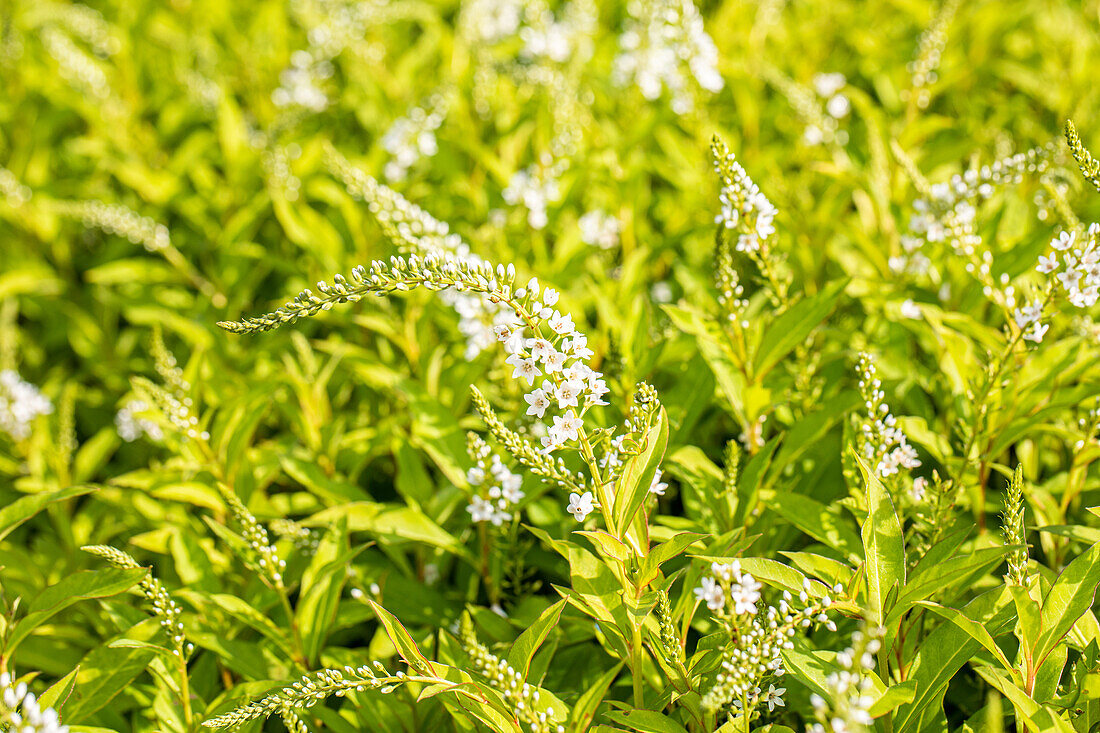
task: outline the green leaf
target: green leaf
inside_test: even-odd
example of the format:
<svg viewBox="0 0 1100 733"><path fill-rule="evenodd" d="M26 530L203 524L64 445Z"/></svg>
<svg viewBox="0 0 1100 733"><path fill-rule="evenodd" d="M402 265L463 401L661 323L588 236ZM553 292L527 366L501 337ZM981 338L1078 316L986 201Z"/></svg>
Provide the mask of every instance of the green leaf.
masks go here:
<svg viewBox="0 0 1100 733"><path fill-rule="evenodd" d="M869 606L875 622L882 625L889 610L885 605L887 595L894 586L904 588L906 581L904 542L900 524L890 496L881 482L867 467L861 458L855 455L867 489L868 515L862 529Z"/></svg>
<svg viewBox="0 0 1100 733"><path fill-rule="evenodd" d="M912 702L901 705L893 718L896 731L923 731L929 727L946 731L946 722L942 708L942 701L949 682L982 645L954 623L943 623L925 637L908 669L908 678L916 681L916 693ZM961 609L966 617L992 630L991 635L998 635L1014 617L1010 595L1003 586L980 595Z"/></svg>
<svg viewBox="0 0 1100 733"><path fill-rule="evenodd" d="M55 683L42 694L38 698L39 705L43 709L52 707L59 711L61 711L65 702L71 694L75 686L76 677L80 670L80 666L78 664L73 670Z"/></svg>
<svg viewBox="0 0 1100 733"><path fill-rule="evenodd" d="M606 695L608 690L624 666L624 662L620 662L605 672L584 692L573 706L571 711L569 720L570 724L569 729L584 733L594 718L597 708Z"/></svg>
<svg viewBox="0 0 1100 733"><path fill-rule="evenodd" d="M306 659L310 661L318 659L335 617L351 561L359 551L347 552L347 521L342 519L333 525L320 541L307 569L303 574L298 603L295 609L295 618L300 630Z"/></svg>
<svg viewBox="0 0 1100 733"><path fill-rule="evenodd" d="M124 592L143 579L148 572L146 568L108 568L94 571L79 571L42 591L29 605L25 616L16 623L6 642L4 654L8 655L36 628L53 615L82 600L108 597Z"/></svg>
<svg viewBox="0 0 1100 733"><path fill-rule="evenodd" d="M368 598L366 601L375 613L402 659L419 673L433 674L432 663L421 651L407 630L396 617L376 602Z"/></svg>
<svg viewBox="0 0 1100 733"><path fill-rule="evenodd" d="M989 631L982 625L972 620L956 609L944 607L930 601L918 601L914 604L928 609L948 620L962 630L969 636L980 644L988 651L992 653L1005 669L1012 669L1012 665L1003 652L997 645Z"/></svg>
<svg viewBox="0 0 1100 733"><path fill-rule="evenodd" d="M90 493L98 489L93 486L76 486L68 488L38 493L24 496L12 502L0 510L0 540L4 539L15 529L50 504Z"/></svg>
<svg viewBox="0 0 1100 733"><path fill-rule="evenodd" d="M1091 608L1100 579L1100 543L1095 543L1076 558L1064 569L1045 596L1041 613L1042 630L1035 647L1035 660L1042 661L1069 632L1077 621Z"/></svg>
<svg viewBox="0 0 1100 733"><path fill-rule="evenodd" d="M403 540L423 543L437 547L471 560L470 552L450 534L418 509L404 505L367 502L352 502L326 509L301 522L306 526L329 526L342 518L346 518L349 532L368 532L383 540Z"/></svg>
<svg viewBox="0 0 1100 733"><path fill-rule="evenodd" d="M512 645L507 658L510 665L526 680L532 659L534 655L557 625L563 609L566 603L566 599L561 599L546 609L532 625L525 629Z"/></svg>
<svg viewBox="0 0 1100 733"><path fill-rule="evenodd" d="M649 495L649 490L656 472L664 456L668 437L668 424L666 412L662 406L658 413L656 422L647 432L644 445L640 453L631 457L627 462L617 483L615 494L613 518L615 534L621 536Z"/></svg>
<svg viewBox="0 0 1100 733"><path fill-rule="evenodd" d="M606 716L614 722L626 726L631 730L641 733L687 733L686 729L680 723L657 712L643 709L637 709L624 712L608 712Z"/></svg>
<svg viewBox="0 0 1100 733"><path fill-rule="evenodd" d="M754 370L757 380L761 380L776 364L807 338L817 325L823 321L833 309L848 283L849 278L830 283L814 295L801 300L773 321L768 327L754 357Z"/></svg>

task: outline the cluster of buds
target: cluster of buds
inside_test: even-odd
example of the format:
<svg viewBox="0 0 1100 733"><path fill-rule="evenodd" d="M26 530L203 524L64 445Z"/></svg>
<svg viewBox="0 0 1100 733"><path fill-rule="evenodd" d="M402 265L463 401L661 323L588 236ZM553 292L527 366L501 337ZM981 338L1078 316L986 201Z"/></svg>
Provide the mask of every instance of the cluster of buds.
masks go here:
<svg viewBox="0 0 1100 733"><path fill-rule="evenodd" d="M738 560L726 563L712 562L709 575L703 577L699 586L694 591L698 600L705 603L715 619L730 635L730 644L724 654L715 684L702 699L704 710L716 712L739 702L740 714L751 715L754 707L761 702L769 703L769 709L781 704L782 688L771 687L766 692L761 686L770 678L780 678L784 673L781 650L793 648L792 636L816 623L823 624L832 631L837 627L825 613L833 604L828 594L819 599L811 598L812 583L806 579L796 602L790 591L784 591L778 606L761 605L761 584L748 573L742 571Z"/></svg>
<svg viewBox="0 0 1100 733"><path fill-rule="evenodd" d="M278 555L278 551L265 528L247 508L234 492L222 484L218 483L219 492L234 517L242 529L242 533L252 554L248 561L276 588L284 587L283 574L287 562Z"/></svg>
<svg viewBox="0 0 1100 733"><path fill-rule="evenodd" d="M29 691L25 682L16 683L11 674L6 672L0 674L0 728L17 733L68 733L68 726L61 725L57 711L50 707L43 709L34 694Z"/></svg>
<svg viewBox="0 0 1100 733"><path fill-rule="evenodd" d="M315 553L320 543L319 533L311 530L292 520L284 518L276 518L269 523L270 529L278 538L290 540L297 549L308 555Z"/></svg>
<svg viewBox="0 0 1100 733"><path fill-rule="evenodd" d="M1014 546L1007 558L1008 571L1005 576L1006 585L1027 586L1027 576L1028 553L1026 542L1025 508L1023 490L1023 466L1018 464L1006 493L1005 506L1002 518L1002 534L1006 546Z"/></svg>
<svg viewBox="0 0 1100 733"><path fill-rule="evenodd" d="M372 666L364 665L356 667L347 666L342 669L326 669L304 676L293 684L269 694L261 699L204 721L202 725L212 728L236 727L248 721L276 714L282 715L285 710L298 710L308 708L329 697L342 697L353 692L363 692L371 688L387 695L398 686L413 679L433 683L449 684L445 680L419 677L411 678L401 671L391 674L376 660Z"/></svg>
<svg viewBox="0 0 1100 733"><path fill-rule="evenodd" d="M99 229L110 234L125 238L135 244L142 244L147 251L154 252L165 250L172 244L168 228L149 217L140 215L124 206L92 200L71 202L59 201L53 204L54 211L60 215L79 220L87 227Z"/></svg>
<svg viewBox="0 0 1100 733"><path fill-rule="evenodd" d="M457 233L452 232L448 225L353 165L337 152L330 149L325 158L331 172L342 181L351 195L365 202L387 238L406 252L449 258L476 267L485 263ZM488 301L477 294L454 289L441 292L441 299L454 309L459 318L458 330L465 336L467 345L465 357L469 360L475 358L496 341L493 331L494 326L513 323L516 317L508 305Z"/></svg>
<svg viewBox="0 0 1100 733"><path fill-rule="evenodd" d="M931 100L930 86L936 82L942 54L947 38L947 29L955 14L959 5L959 0L946 0L932 22L920 36L916 58L907 65L911 78L911 89L902 90L902 100L911 100L920 109L928 108Z"/></svg>
<svg viewBox="0 0 1100 733"><path fill-rule="evenodd" d="M487 679L488 683L502 694L506 702L513 706L516 721L526 724L531 733L564 733L566 727L556 722L557 716L553 707L540 702L540 692L538 688L524 681L523 676L506 661L491 653L477 638L468 617L463 617L461 629L461 642L475 669Z"/></svg>
<svg viewBox="0 0 1100 733"><path fill-rule="evenodd" d="M831 701L815 693L810 698L818 721L809 730L813 733L864 733L873 729L874 721L869 711L874 699L871 695L873 688L869 674L875 667L874 656L882 646L879 637L883 634L883 629L873 629L869 634L857 630L852 636L852 646L837 654L836 661L840 668L826 677L825 684Z"/></svg>
<svg viewBox="0 0 1100 733"><path fill-rule="evenodd" d="M515 517L515 507L526 495L521 489L522 477L508 469L499 455L495 453L483 439L471 432L467 437L467 451L475 465L467 471L467 481L475 491L467 508L474 522L490 522L495 526L499 526Z"/></svg>
<svg viewBox="0 0 1100 733"><path fill-rule="evenodd" d="M168 637L172 647L172 653L178 657L186 658L193 650L193 644L186 641L184 627L180 619L182 611L160 581L149 572L141 581L139 585L142 593L151 605L156 616ZM82 546L84 551L102 558L118 568L142 568L131 555L108 545Z"/></svg>
<svg viewBox="0 0 1100 733"><path fill-rule="evenodd" d="M861 419L857 439L859 452L879 478L884 480L921 465L915 449L910 445L904 432L897 426L897 422L885 400L885 396L872 355L862 351L859 356L859 388L867 414Z"/></svg>

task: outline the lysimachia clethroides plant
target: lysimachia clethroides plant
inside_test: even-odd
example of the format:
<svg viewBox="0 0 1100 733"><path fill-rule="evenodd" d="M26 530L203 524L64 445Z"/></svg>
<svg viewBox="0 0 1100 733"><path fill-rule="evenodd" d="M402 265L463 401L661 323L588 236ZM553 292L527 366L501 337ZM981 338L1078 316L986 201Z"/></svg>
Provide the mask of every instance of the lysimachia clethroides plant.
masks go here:
<svg viewBox="0 0 1100 733"><path fill-rule="evenodd" d="M444 293L463 319L463 333L480 348L486 330L499 345L507 385L496 385L506 404L496 406L484 386L472 387L472 402L496 448L474 432L469 439L471 500L468 512L475 523L499 526L517 517L525 502L519 476L509 470L494 451L499 450L556 495L577 526L568 536L553 536L541 528L527 527L542 544L568 560L572 584L554 587L562 597L515 641L505 658L480 643L469 615L450 643L465 657L449 664L428 659L398 620L374 600L367 600L409 671L391 674L373 663L314 673L280 691L205 722L217 728L314 704L328 696L372 689L386 694L405 684L422 696L449 693L451 710L500 730L562 731L586 729L624 667L634 706L609 713L612 720L635 721L652 718L706 732L728 724L744 730L761 715L784 707L785 658L799 635L819 625L837 630L830 615L845 590L776 563L735 558L747 544L742 530L712 538L693 532L676 532L650 521L656 499L665 492L661 466L669 438L669 418L656 390L645 382L634 385L629 405L609 404L610 386L593 364L594 350L557 290L533 277L520 277L514 264L494 266L477 256L443 224L329 150L331 168L359 198L365 199L386 233L408 254L361 266L303 293L273 312L218 324L232 333L255 335L369 296L395 295L421 288ZM531 660L567 610L588 619L604 651L621 662L579 700L567 704L539 684ZM749 252L769 275L776 302L787 299L780 276L767 270L774 257L767 244L774 210L739 166L739 177L727 180L719 231L740 220L752 222L753 234L742 234L738 249ZM709 629L709 636L688 653L694 623ZM777 587L774 601L765 600L762 579ZM695 547L700 560L685 566L684 553ZM487 592L493 601L492 578L484 577ZM738 186L752 187L747 197Z"/></svg>

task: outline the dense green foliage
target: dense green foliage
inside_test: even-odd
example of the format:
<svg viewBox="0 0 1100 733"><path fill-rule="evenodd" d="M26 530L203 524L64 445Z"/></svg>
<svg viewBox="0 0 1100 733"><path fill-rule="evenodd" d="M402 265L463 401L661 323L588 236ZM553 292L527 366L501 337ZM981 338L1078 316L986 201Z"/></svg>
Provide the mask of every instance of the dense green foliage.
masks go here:
<svg viewBox="0 0 1100 733"><path fill-rule="evenodd" d="M1100 624L1092 607L1100 575L1100 367L1100 230L1098 86L1100 4L1094 1L900 2L631 0L624 4L532 0L163 2L15 0L0 4L0 730L191 732L215 728L357 731L786 731L1094 730L1100 723Z"/></svg>

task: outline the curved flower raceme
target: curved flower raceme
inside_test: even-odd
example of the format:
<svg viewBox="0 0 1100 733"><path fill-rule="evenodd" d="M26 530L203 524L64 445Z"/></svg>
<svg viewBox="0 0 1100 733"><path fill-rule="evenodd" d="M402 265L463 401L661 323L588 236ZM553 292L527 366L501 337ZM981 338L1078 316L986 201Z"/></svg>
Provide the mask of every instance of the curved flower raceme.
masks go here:
<svg viewBox="0 0 1100 733"><path fill-rule="evenodd" d="M705 604L715 620L729 635L731 641L723 654L719 672L714 685L702 698L703 708L713 713L732 707L734 718L752 711L759 704L766 704L771 709L784 704L781 696L785 689L774 684L784 673L781 651L794 647L790 639L799 631L819 622L835 632L835 625L825 613L834 603L827 594L820 598L812 598L810 592L815 589L807 579L796 600L789 591L784 591L778 606L762 605L762 584L742 569L738 560L725 563L713 562L708 573L694 590L697 600ZM762 686L770 680L772 684L765 691Z"/></svg>

